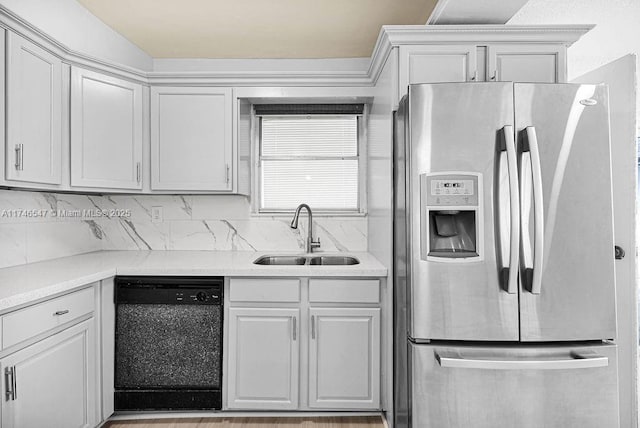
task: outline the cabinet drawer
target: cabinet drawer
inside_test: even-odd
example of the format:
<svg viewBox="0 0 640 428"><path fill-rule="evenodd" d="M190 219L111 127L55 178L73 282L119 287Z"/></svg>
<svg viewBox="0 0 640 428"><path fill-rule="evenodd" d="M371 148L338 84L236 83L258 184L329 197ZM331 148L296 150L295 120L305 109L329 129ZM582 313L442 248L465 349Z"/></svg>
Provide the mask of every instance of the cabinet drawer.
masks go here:
<svg viewBox="0 0 640 428"><path fill-rule="evenodd" d="M379 282L378 280L326 279L311 279L309 283L309 302L322 302L329 303L333 302L340 303L379 303L380 297Z"/></svg>
<svg viewBox="0 0 640 428"><path fill-rule="evenodd" d="M300 302L300 281L297 279L231 279L229 291L230 301L255 302Z"/></svg>
<svg viewBox="0 0 640 428"><path fill-rule="evenodd" d="M94 288L90 287L79 291L46 301L2 316L2 349L7 348L53 328L94 311Z"/></svg>

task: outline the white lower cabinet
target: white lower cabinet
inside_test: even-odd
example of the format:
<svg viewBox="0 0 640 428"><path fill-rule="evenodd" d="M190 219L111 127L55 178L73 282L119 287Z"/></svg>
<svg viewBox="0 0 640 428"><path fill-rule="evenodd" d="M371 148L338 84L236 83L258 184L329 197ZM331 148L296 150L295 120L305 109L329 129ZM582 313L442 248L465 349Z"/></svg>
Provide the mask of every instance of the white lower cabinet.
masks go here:
<svg viewBox="0 0 640 428"><path fill-rule="evenodd" d="M380 308L338 308L310 308L311 337L309 359L309 407L328 409L378 409L380 404Z"/></svg>
<svg viewBox="0 0 640 428"><path fill-rule="evenodd" d="M229 308L228 375L228 409L254 409L293 410L298 408L299 360L299 309L261 308Z"/></svg>
<svg viewBox="0 0 640 428"><path fill-rule="evenodd" d="M380 281L376 279L313 278L308 280L296 278L231 278L226 296L229 307L227 320L226 377L227 393L226 408L250 410L316 410L329 411L360 410L364 411L381 409L381 324Z"/></svg>
<svg viewBox="0 0 640 428"><path fill-rule="evenodd" d="M89 319L12 354L0 360L3 397L2 404L2 428L38 427L63 428L95 427L98 422L96 416L96 354L94 320Z"/></svg>

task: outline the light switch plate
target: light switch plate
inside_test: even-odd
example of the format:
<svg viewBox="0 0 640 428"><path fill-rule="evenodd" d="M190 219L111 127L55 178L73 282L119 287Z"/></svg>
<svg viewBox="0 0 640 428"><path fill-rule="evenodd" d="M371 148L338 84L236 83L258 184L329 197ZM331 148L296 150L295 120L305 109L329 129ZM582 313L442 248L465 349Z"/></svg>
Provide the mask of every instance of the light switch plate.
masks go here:
<svg viewBox="0 0 640 428"><path fill-rule="evenodd" d="M163 222L163 207L161 206L153 206L151 210L151 219L152 223L159 223Z"/></svg>

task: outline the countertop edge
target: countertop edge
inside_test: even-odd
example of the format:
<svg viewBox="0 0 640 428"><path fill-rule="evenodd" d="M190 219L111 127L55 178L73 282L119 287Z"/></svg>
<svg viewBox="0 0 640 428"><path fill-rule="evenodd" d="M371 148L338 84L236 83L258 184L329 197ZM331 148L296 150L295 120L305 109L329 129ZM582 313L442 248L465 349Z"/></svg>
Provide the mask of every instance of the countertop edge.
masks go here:
<svg viewBox="0 0 640 428"><path fill-rule="evenodd" d="M86 275L40 287L7 297L0 299L0 314L19 309L22 307L38 303L60 295L66 294L77 289L83 288L91 284L116 275L114 268Z"/></svg>
<svg viewBox="0 0 640 428"><path fill-rule="evenodd" d="M0 269L0 277L3 283L11 281L27 282L31 280L35 285L31 288L27 286L25 290L9 291L5 297L0 297L0 315L33 304L71 292L95 282L119 275L198 276L250 277L351 278L385 278L389 272L371 253L361 252L348 253L365 260L362 266L257 266L250 263L261 253L248 252L235 261L239 266L222 266L204 267L195 263L190 267L163 267L162 260L156 261L154 266L144 265L141 261L147 261L152 254L160 259L170 253L164 252L114 251L99 251L10 268ZM98 258L100 266L96 266L95 270L85 267L85 271L76 276L72 273L61 279L53 279L47 284L48 271L59 269L59 265L73 265L76 260L80 264L88 258ZM190 252L200 256L213 256L212 252L201 251ZM225 252L224 256L232 259L239 257L237 253ZM113 256L113 260L103 260ZM190 255L183 252L184 257ZM123 254L128 257L122 259ZM11 269L11 274L6 274Z"/></svg>

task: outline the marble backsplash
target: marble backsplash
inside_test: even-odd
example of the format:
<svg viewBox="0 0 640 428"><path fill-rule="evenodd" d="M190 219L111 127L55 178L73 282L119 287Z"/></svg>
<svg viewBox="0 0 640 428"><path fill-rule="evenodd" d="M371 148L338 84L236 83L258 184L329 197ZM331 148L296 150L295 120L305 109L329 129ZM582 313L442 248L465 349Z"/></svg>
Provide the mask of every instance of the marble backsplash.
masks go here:
<svg viewBox="0 0 640 428"><path fill-rule="evenodd" d="M280 217L251 216L250 201L245 196L229 195L86 195L4 190L0 190L0 268L100 250L211 250L242 251L304 251L307 223L306 214L302 215L299 228L294 230L288 226L292 216ZM316 217L314 219L314 235L321 239L321 252L367 251L367 219L363 217ZM163 218L162 222L152 222L152 207L162 207ZM112 215L106 218L102 213Z"/></svg>

